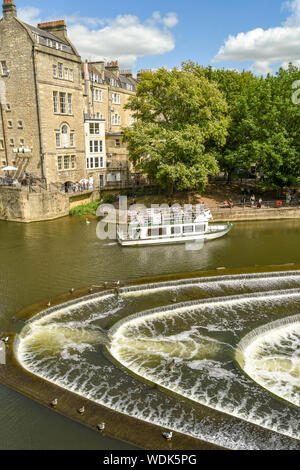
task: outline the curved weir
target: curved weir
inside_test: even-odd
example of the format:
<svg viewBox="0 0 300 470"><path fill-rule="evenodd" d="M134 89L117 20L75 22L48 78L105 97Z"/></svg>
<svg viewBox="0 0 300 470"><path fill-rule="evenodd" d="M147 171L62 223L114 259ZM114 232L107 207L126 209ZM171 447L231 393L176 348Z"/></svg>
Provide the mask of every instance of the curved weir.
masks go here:
<svg viewBox="0 0 300 470"><path fill-rule="evenodd" d="M300 314L294 316L281 319L256 329L244 337L239 343L236 358L241 368L255 381L267 390L299 407L300 405L300 353L299 349L300 339Z"/></svg>
<svg viewBox="0 0 300 470"><path fill-rule="evenodd" d="M119 412L231 449L300 449L299 417L300 411L295 398L292 404L282 400L255 383L246 369L244 373L235 366L237 349L242 354L260 335L254 334L246 345L245 336L264 328L264 338L274 331L274 322L289 323L300 315L300 271L263 274L224 276L190 279L128 287L87 296L47 310L28 321L15 342L15 354L21 365L28 371L75 393ZM109 352L116 362L109 360L104 350ZM281 340L280 347L285 348L285 342ZM294 393L299 399L299 390Z"/></svg>

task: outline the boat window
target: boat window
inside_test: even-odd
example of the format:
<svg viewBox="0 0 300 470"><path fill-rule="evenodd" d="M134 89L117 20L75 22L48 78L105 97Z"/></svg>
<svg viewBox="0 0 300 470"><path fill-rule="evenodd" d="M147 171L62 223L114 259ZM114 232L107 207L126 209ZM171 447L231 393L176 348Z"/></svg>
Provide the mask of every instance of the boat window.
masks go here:
<svg viewBox="0 0 300 470"><path fill-rule="evenodd" d="M195 227L195 231L198 232L205 232L205 225L196 225Z"/></svg>
<svg viewBox="0 0 300 470"><path fill-rule="evenodd" d="M147 232L148 237L163 236L167 234L167 232L166 228L157 228L155 229L148 229L148 234Z"/></svg>
<svg viewBox="0 0 300 470"><path fill-rule="evenodd" d="M174 235L181 234L181 227L171 227L171 234Z"/></svg>
<svg viewBox="0 0 300 470"><path fill-rule="evenodd" d="M184 226L183 229L183 233L192 233L193 231L193 227L192 225L190 226Z"/></svg>

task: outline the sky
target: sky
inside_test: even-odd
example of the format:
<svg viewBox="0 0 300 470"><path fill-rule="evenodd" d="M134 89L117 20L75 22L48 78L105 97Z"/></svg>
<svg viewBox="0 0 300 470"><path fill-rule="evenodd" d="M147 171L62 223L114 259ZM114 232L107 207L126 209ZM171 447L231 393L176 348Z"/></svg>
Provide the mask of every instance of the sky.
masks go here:
<svg viewBox="0 0 300 470"><path fill-rule="evenodd" d="M122 69L156 69L160 67L172 68L187 60L191 60L205 66L211 65L215 68L246 69L258 74L274 73L280 66L286 66L290 62L300 66L300 0L150 0L115 0L111 1L95 0L42 0L15 0L19 18L32 25L49 20L66 19L69 37L81 55L82 60L111 60L118 59Z"/></svg>

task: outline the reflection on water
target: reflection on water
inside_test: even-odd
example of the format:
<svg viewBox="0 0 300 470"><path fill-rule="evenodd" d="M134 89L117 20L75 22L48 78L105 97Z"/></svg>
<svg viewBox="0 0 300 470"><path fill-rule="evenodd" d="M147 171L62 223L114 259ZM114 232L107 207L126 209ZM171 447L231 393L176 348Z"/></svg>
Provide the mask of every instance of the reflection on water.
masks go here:
<svg viewBox="0 0 300 470"><path fill-rule="evenodd" d="M298 448L299 426L300 410L278 399L259 387L235 366L235 352L240 338L258 326L299 313L300 305L300 272L263 275L225 276L215 279L190 280L122 289L120 296L109 294L95 295L72 305L50 309L49 314L42 315L25 328L20 339L18 357L24 367L36 374L99 403L121 412L177 430L232 449ZM122 372L102 355L100 347L108 343L112 354L123 364L137 374L196 402L245 420L240 422L229 423L226 417L214 418L198 414L196 410L169 396L163 396L158 391ZM272 442L266 442L264 428L277 432ZM110 330L109 325L118 318L123 319Z"/></svg>

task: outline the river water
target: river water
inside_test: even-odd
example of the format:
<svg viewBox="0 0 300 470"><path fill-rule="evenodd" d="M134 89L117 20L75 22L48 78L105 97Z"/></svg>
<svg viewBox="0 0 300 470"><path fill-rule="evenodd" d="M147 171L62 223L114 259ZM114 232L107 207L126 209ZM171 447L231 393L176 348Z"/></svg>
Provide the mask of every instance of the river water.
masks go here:
<svg viewBox="0 0 300 470"><path fill-rule="evenodd" d="M273 444L275 448L290 448L289 437L299 437L299 412L296 406L299 373L297 329L280 329L271 343L264 337L258 336L259 345L246 352L243 363L246 372L253 380L240 372L233 362L238 341L244 334L266 323L300 313L299 298L300 278L296 274L283 280L281 276L222 280L222 282L161 288L156 286L144 293L124 292L118 299L113 293L110 298L98 299L76 308L67 309L59 322L54 315L33 325L31 333L21 341L20 359L25 366L36 373L92 398L116 409L153 421L172 426L211 441L237 448L263 448L263 436L253 436L251 425L255 423L278 432L278 441ZM276 221L237 223L228 237L207 243L200 252L186 251L184 246L155 247L122 249L111 241L99 241L96 236L96 221L86 225L85 219L65 218L56 221L26 225L0 222L0 327L7 332L13 328L11 317L24 306L59 295L72 288L80 288L106 280L126 279L147 276L215 269L219 267L240 268L300 263L299 237L300 221ZM4 387L0 387L1 406L0 449L35 448L127 449L128 445L104 438L47 410ZM249 420L249 428L241 438L238 427L232 440L224 425L220 435L209 425L190 426L192 416L181 416L180 404L168 418L168 398L163 405L157 403L155 394L149 395L145 404L143 385L133 385L132 395L125 401L120 398L129 385L118 371L100 363L97 353L101 335L105 344L110 319L137 312L141 315L150 309L160 309L140 322L134 317L113 334L109 346L111 352L117 359L135 372L193 400ZM97 380L100 368L109 376L109 388L101 389ZM174 360L176 365L174 375L165 374L169 360ZM79 361L87 364L86 377L79 375ZM205 297L207 304L205 309L198 302ZM255 382L269 389L273 395L258 387ZM244 398L259 394L259 401ZM274 367L274 357L279 352L280 356ZM279 373L282 386L276 388ZM262 291L267 294L261 298L257 295ZM171 312L166 307L174 302ZM181 426L183 417L187 429ZM225 401L229 393L231 401Z"/></svg>

